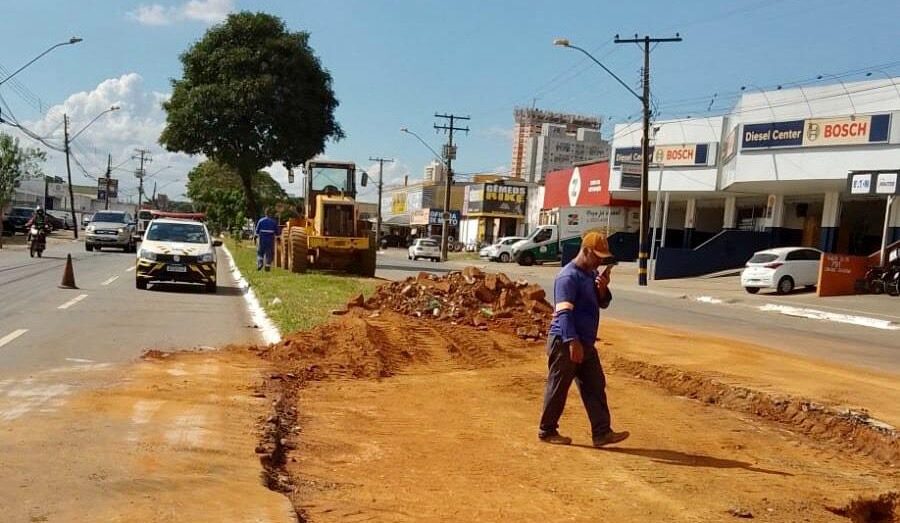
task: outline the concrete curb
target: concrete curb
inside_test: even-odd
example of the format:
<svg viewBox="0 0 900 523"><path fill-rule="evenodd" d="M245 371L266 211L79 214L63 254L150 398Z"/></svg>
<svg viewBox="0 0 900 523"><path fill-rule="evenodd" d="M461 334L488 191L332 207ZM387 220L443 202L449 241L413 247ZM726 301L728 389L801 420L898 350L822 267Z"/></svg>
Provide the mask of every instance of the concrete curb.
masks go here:
<svg viewBox="0 0 900 523"><path fill-rule="evenodd" d="M270 344L281 342L282 337L280 331L271 320L260 303L249 283L243 276L237 266L232 255L224 243L221 248L228 258L231 274L238 284L238 287L245 291L243 295L252 320L259 329L262 337L265 343Z"/></svg>

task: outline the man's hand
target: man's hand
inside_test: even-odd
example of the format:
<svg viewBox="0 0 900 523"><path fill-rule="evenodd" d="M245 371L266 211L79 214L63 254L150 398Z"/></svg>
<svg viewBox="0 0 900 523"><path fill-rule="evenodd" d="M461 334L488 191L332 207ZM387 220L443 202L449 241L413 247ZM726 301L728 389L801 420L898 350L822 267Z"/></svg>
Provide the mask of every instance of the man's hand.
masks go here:
<svg viewBox="0 0 900 523"><path fill-rule="evenodd" d="M574 363L579 364L583 361L584 357L584 350L579 340L577 338L572 340L569 344L569 350L570 360Z"/></svg>
<svg viewBox="0 0 900 523"><path fill-rule="evenodd" d="M608 286L610 282L610 274L612 266L610 264L603 272L599 273L595 280L596 288L599 296L603 297L607 295L608 290Z"/></svg>

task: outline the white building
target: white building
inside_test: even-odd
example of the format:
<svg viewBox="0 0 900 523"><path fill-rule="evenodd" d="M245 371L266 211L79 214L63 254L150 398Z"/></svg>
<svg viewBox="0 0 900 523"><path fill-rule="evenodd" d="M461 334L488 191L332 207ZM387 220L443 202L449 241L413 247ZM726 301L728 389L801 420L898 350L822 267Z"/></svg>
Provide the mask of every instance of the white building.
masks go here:
<svg viewBox="0 0 900 523"><path fill-rule="evenodd" d="M900 169L900 77L743 93L729 114L722 117L655 121L651 130L652 159L664 165L652 167L649 181L650 201L656 200L656 192L669 195L667 247L696 247L698 242L722 231L742 230L757 244L765 238L770 245L799 245L817 247L825 251L869 255L880 247L887 197L871 195L851 196L847 182L849 171ZM616 126L613 145L614 166L610 185L616 197L639 199L639 179L621 171L635 169L627 161L640 162L641 124ZM900 204L894 206L888 219L888 242L900 239Z"/></svg>
<svg viewBox="0 0 900 523"><path fill-rule="evenodd" d="M423 180L426 184L431 183L444 182L446 177L446 169L443 163L433 160L432 159L431 163L424 167Z"/></svg>
<svg viewBox="0 0 900 523"><path fill-rule="evenodd" d="M610 148L609 143L602 139L599 129L579 128L572 132L568 131L566 125L550 123L544 123L541 127L541 133L528 137L525 144L524 159L524 179L530 182L543 183L547 173L564 168L569 167L574 163L608 157Z"/></svg>

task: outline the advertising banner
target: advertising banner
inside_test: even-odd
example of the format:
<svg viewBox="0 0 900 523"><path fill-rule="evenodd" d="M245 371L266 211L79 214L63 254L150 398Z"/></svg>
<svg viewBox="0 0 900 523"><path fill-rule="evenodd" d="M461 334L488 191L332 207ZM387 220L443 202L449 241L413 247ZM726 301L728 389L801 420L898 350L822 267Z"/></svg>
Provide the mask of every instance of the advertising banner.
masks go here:
<svg viewBox="0 0 900 523"><path fill-rule="evenodd" d="M735 126L728 134L725 139L724 145L722 149L721 158L721 162L724 164L728 162L737 152L737 139L739 126Z"/></svg>
<svg viewBox="0 0 900 523"><path fill-rule="evenodd" d="M468 197L466 203L466 214L471 215L475 214L496 215L514 217L525 217L527 187L498 184L484 184L468 186Z"/></svg>
<svg viewBox="0 0 900 523"><path fill-rule="evenodd" d="M685 144L659 145L650 147L649 152L651 159L651 164L655 166L677 167L682 166L700 166L715 165L715 156L710 155L710 143L701 143L699 144ZM626 148L616 149L614 155L614 166L619 166L631 163L642 163L641 147Z"/></svg>
<svg viewBox="0 0 900 523"><path fill-rule="evenodd" d="M391 208L391 214L405 214L407 211L407 192L396 192L392 195Z"/></svg>
<svg viewBox="0 0 900 523"><path fill-rule="evenodd" d="M642 160L641 147L631 147L629 148L617 148L614 153L614 166L619 166L624 163L636 163L640 164ZM653 149L651 146L650 151L651 157L653 154Z"/></svg>
<svg viewBox="0 0 900 523"><path fill-rule="evenodd" d="M741 149L763 149L785 147L811 147L876 144L888 142L891 119L891 114L879 114L875 115L857 115L833 118L797 120L754 124L745 124L742 129L741 142Z"/></svg>
<svg viewBox="0 0 900 523"><path fill-rule="evenodd" d="M900 170L894 170L890 171L852 172L847 176L848 190L852 195L895 195L900 194L900 184L898 184L898 178L900 178Z"/></svg>
<svg viewBox="0 0 900 523"><path fill-rule="evenodd" d="M443 225L443 209L432 209L426 208L413 211L411 214L410 225ZM450 216L448 225L452 227L458 226L460 222L460 211L455 210L450 212Z"/></svg>
<svg viewBox="0 0 900 523"><path fill-rule="evenodd" d="M100 200L105 200L108 192L108 196L111 200L117 198L118 179L98 178L98 189L97 198Z"/></svg>

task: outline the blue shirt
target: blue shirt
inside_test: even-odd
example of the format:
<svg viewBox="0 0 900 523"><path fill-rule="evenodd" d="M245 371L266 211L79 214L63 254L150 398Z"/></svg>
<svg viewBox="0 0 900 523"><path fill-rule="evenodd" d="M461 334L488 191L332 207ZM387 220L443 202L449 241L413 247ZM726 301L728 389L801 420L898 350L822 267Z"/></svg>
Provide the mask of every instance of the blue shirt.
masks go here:
<svg viewBox="0 0 900 523"><path fill-rule="evenodd" d="M550 335L557 335L567 342L577 338L585 348L593 347L596 341L600 317L600 309L608 307L611 300L610 292L601 301L598 296L595 280L598 275L597 271L586 271L581 268L573 261L563 267L554 282L554 303L569 302L575 306L572 310L560 310L555 313L549 331Z"/></svg>
<svg viewBox="0 0 900 523"><path fill-rule="evenodd" d="M255 233L259 238L261 245L264 241L267 244L274 243L274 239L278 231L278 224L274 219L267 217L263 217L257 224Z"/></svg>

